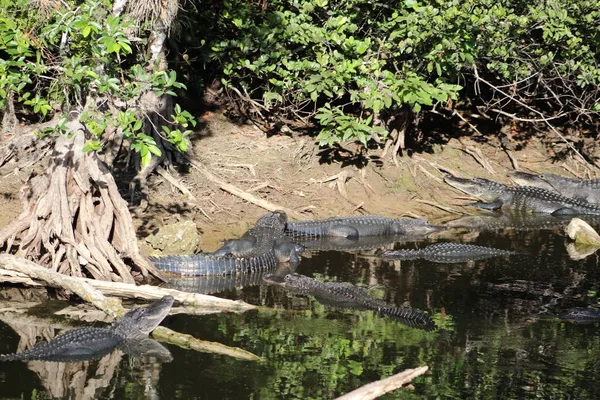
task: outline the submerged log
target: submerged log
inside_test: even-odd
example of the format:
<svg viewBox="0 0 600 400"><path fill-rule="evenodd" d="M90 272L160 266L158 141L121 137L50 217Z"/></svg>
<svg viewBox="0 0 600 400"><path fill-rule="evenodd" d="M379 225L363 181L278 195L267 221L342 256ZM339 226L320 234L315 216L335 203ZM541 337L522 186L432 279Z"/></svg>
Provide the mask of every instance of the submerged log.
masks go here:
<svg viewBox="0 0 600 400"><path fill-rule="evenodd" d="M426 366L413 369L408 369L390 377L370 383L342 396L339 397L335 400L368 400L377 398L408 383L417 377L424 374L428 369L427 365Z"/></svg>

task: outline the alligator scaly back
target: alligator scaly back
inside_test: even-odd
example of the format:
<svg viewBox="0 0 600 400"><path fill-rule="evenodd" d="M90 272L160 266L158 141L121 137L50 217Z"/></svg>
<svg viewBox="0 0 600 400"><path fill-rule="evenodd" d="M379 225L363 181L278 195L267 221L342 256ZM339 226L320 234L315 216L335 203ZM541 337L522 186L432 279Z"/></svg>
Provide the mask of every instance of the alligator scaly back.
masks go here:
<svg viewBox="0 0 600 400"><path fill-rule="evenodd" d="M444 228L429 224L427 220L423 219L405 218L391 218L375 215L362 215L360 216L351 216L335 217L319 220L302 221L288 222L286 227L285 234L295 240L302 240L329 237L339 237L353 239L369 236L384 236L409 234L422 234L429 233Z"/></svg>
<svg viewBox="0 0 600 400"><path fill-rule="evenodd" d="M280 250L285 248L288 253L287 257L294 261L298 260L301 247L289 246L283 240L287 216L282 210L268 213L257 221L256 226L247 231L240 239L230 241L214 253L204 253L193 255L176 255L150 258L158 268L166 272L183 275L193 276L204 275L225 275L239 273L253 273L274 270L284 255Z"/></svg>
<svg viewBox="0 0 600 400"><path fill-rule="evenodd" d="M88 327L72 329L57 336L49 342L40 343L30 349L19 353L0 355L0 361L27 360L42 360L60 362L72 362L96 359L110 353L118 346L129 340L139 340L145 338L152 330L156 328L169 312L174 300L172 296L164 296L163 298L144 308L135 308L125 313L123 317L107 328Z"/></svg>
<svg viewBox="0 0 600 400"><path fill-rule="evenodd" d="M521 212L544 213L557 216L568 215L600 215L600 208L585 201L566 197L558 193L537 187L523 186L512 187L482 178L466 179L448 175L443 180L459 190L483 200L483 202L478 202L471 205L490 210L503 209Z"/></svg>
<svg viewBox="0 0 600 400"><path fill-rule="evenodd" d="M283 276L272 274L265 275L264 279L267 283L281 286L292 293L305 296L312 296L321 303L332 308L345 309L368 310L374 311L383 317L389 317L410 327L431 331L437 329L436 325L429 315L419 310L407 307L397 307L373 298L364 290L349 283L327 282L319 282L309 277L295 273L291 273Z"/></svg>
<svg viewBox="0 0 600 400"><path fill-rule="evenodd" d="M25 351L18 353L4 355L0 355L0 361L27 360L72 361L83 360L89 360L91 356L95 358L99 358L111 352L115 347L125 341L124 337L116 335L109 329L101 328L88 327L86 328L76 328L59 335L49 342L40 343L34 347Z"/></svg>
<svg viewBox="0 0 600 400"><path fill-rule="evenodd" d="M518 185L527 186L533 186L556 192L570 198L582 200L594 204L600 203L600 179L580 180L582 179L569 178L549 173L532 174L519 171L511 173L511 177Z"/></svg>

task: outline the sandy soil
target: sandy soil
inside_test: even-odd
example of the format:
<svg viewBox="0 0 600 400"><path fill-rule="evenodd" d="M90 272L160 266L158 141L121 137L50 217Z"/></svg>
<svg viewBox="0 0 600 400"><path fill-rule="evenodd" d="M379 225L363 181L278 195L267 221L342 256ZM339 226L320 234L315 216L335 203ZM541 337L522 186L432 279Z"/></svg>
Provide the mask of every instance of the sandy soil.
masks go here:
<svg viewBox="0 0 600 400"><path fill-rule="evenodd" d="M585 177L590 175L589 167L572 159L553 163L546 147L538 142L531 142L521 150L509 154L501 149L497 140L475 141L469 138L451 139L445 144L434 146L431 152L399 157L397 166L389 155L382 158L382 151L375 152L365 167L359 168L348 163L330 160L325 152L321 151L312 137L269 136L252 126L237 126L219 114L208 114L202 117L205 128L193 138L192 158L216 177L262 200L294 210L306 219L356 214L379 214L392 217L408 215L424 217L437 221L450 218L458 213L470 213L474 210L460 205L466 202L461 195L442 181L444 170L467 177L480 176L508 183L507 173L514 169L514 162L522 170L555 172L562 175ZM193 220L204 235L203 250L210 251L217 247L221 238L242 233L265 213L265 209L224 191L194 167L185 171L169 171L172 177L191 192L193 198L186 195L160 175L151 176L149 207L143 211L132 207L140 238L146 236L162 225L183 220ZM14 162L0 168L0 228L20 214L19 190L31 172L29 168L19 169Z"/></svg>

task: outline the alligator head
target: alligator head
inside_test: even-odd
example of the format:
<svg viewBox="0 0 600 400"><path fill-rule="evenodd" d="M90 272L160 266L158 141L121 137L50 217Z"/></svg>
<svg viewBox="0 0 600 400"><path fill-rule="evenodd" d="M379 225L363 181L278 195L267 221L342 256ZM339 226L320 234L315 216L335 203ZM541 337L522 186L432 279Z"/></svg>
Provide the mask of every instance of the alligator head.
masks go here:
<svg viewBox="0 0 600 400"><path fill-rule="evenodd" d="M165 296L149 306L142 308L135 308L129 311L119 320L114 323L111 327L115 333L123 337L127 340L133 339L137 339L145 337L159 325L169 312L174 301L173 296Z"/></svg>
<svg viewBox="0 0 600 400"><path fill-rule="evenodd" d="M465 193L473 196L485 201L495 201L508 187L508 186L483 178L466 179L457 177L449 174L444 179L444 181L453 187Z"/></svg>
<svg viewBox="0 0 600 400"><path fill-rule="evenodd" d="M282 211L278 210L276 211L268 213L259 219L256 224L256 227L269 228L276 230L284 230L287 223L288 218L286 213Z"/></svg>
<svg viewBox="0 0 600 400"><path fill-rule="evenodd" d="M544 189L553 191L555 190L553 186L545 180L544 175L532 174L524 172L519 171L515 171L510 174L510 178L517 184L521 186L530 186L539 187Z"/></svg>
<svg viewBox="0 0 600 400"><path fill-rule="evenodd" d="M296 273L291 273L285 275L271 274L267 274L262 278L266 283L281 286L285 288L285 289L297 291L298 290L309 290L314 283L314 280L306 276Z"/></svg>

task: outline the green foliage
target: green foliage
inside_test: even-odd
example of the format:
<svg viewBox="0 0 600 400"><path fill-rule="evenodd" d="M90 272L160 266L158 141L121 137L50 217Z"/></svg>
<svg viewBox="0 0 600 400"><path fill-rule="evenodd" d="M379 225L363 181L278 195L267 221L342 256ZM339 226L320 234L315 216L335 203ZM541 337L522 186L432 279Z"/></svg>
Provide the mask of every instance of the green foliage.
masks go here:
<svg viewBox="0 0 600 400"><path fill-rule="evenodd" d="M14 93L16 111L27 108L34 114L44 118L61 109L81 108L91 93L106 98L113 109L109 112L104 102L102 110L91 108L87 115L82 115L82 120L91 136L85 148L87 152L101 149L102 135L109 129L120 129L132 148L140 153L144 165L148 163L152 154L160 156L160 151L154 139L143 131L149 132L150 128L143 123L147 116L139 101L147 93L152 92L154 96L170 95L175 97L175 89L185 89L174 71L159 71L144 59L145 41L132 41L132 32L137 32L138 26L125 16L113 16L111 12L112 2L99 0L69 1L48 5L43 2L32 3L26 0L0 0L0 47L5 55L0 60L0 107L4 107L9 96ZM179 108L176 114L178 118L164 123L185 129L194 123L192 116ZM164 135L180 149L184 150L183 138L190 132L173 130L179 134Z"/></svg>
<svg viewBox="0 0 600 400"><path fill-rule="evenodd" d="M371 138L384 138L388 129L387 122L406 104L418 113L440 102L445 107L450 99L457 100L472 95L460 91L463 86L473 86L480 75L498 87L510 85L517 91L520 103L508 101L494 106L510 108L525 105L541 109L551 116L552 112L589 116L600 109L600 69L597 64L600 42L600 32L596 22L600 16L600 2L583 0L517 1L480 0L467 2L459 0L408 0L385 2L358 0L327 1L301 0L291 1L273 0L264 9L254 2L227 0L213 18L217 20L218 39L210 47L210 58L222 64L225 85L239 88L271 111L312 120L322 129L318 139L322 145L355 140L365 143ZM496 96L507 98L493 88L479 93L485 102Z"/></svg>

